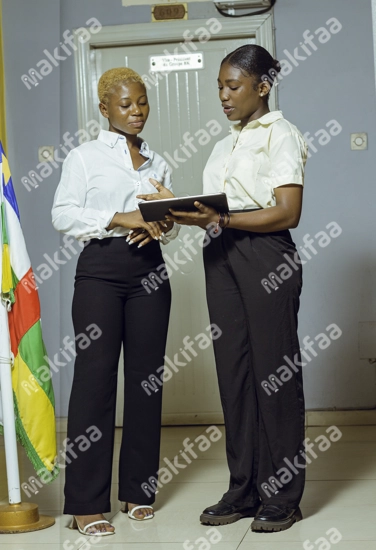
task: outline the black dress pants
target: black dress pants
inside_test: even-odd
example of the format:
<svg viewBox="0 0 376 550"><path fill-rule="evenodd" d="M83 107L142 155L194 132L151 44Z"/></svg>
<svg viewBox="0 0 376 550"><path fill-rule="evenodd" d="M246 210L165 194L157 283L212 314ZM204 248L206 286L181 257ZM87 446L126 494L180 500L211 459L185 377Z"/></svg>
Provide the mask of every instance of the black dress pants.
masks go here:
<svg viewBox="0 0 376 550"><path fill-rule="evenodd" d="M87 435L87 429L94 425L103 435L84 452L75 451L77 455L66 468L65 501L64 513L76 515L85 515L109 512L113 453L118 363L122 342L124 351L124 421L119 466L119 500L140 504L151 504L154 500L154 494L148 499L140 485L156 474L159 464L162 389L148 394L140 384L152 374L160 376L156 371L163 366L171 300L170 285L168 279L159 285L158 290L147 291L140 281L163 263L160 245L156 240L139 249L136 245L129 245L123 237L99 239L93 239L83 250L78 261L72 310L77 354L68 417L68 439L73 443L83 435ZM96 324L102 332L100 337L94 340L84 349L80 348L78 334L88 334L87 326Z"/></svg>
<svg viewBox="0 0 376 550"><path fill-rule="evenodd" d="M204 249L204 259L208 305L211 323L217 324L223 333L214 343L214 348L221 400L225 418L227 458L230 472L230 485L222 500L237 506L253 506L259 502L297 506L303 493L305 477L304 461L302 457L304 434L304 404L300 350L297 332L297 317L302 281L301 265L297 262L296 249L289 232L255 233L227 228ZM286 364L286 357L296 366L291 369L289 380L277 383L269 389L271 379L278 375L277 369ZM288 468L296 456L299 460L299 468ZM281 281L276 289L262 281L266 278L273 283ZM277 275L282 273L282 263L291 267L284 270L282 279ZM295 263L295 267L286 260L286 256Z"/></svg>

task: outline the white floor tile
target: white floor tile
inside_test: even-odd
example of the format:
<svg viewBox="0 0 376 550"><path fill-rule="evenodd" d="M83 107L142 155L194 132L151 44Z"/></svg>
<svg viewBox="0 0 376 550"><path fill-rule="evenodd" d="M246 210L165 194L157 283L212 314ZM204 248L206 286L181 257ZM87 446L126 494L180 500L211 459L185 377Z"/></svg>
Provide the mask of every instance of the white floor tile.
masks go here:
<svg viewBox="0 0 376 550"><path fill-rule="evenodd" d="M302 509L305 519L283 533L267 534L252 533L249 529L252 519L248 518L231 525L217 528L223 537L220 543L211 546L216 550L301 550L305 541L313 543L320 537L325 537L328 530L334 527L341 532L343 539L338 545L338 550L376 550L376 426L349 426L340 428L343 435L340 441L333 443L328 451L319 453L308 467L306 488L302 502ZM96 547L117 550L183 550L183 541L190 541L195 550L200 547L201 537L209 538L209 526L202 526L199 522L199 516L204 508L217 502L228 488L229 475L225 453L224 427L220 426L223 437L206 451L201 452L194 446L197 457L189 465L182 456L178 462L186 466L158 491L155 507L156 515L154 519L143 523L130 520L127 515L120 512L120 503L118 499L118 458L122 429L116 429L113 480L111 491L112 513L106 515L115 525L117 532L115 536L104 538L96 543ZM56 526L43 531L21 535L0 535L1 550L61 550L65 541L71 545L66 547L76 550L83 546L87 538L67 528L71 517L62 515L64 472L53 484L43 485L37 494L26 497L23 492L24 501L37 502L40 512L57 517ZM172 461L183 448L183 441L188 437L192 442L201 434L205 434L206 426L162 428L161 465L165 466L164 457ZM7 493L3 441L0 436L0 501L7 502ZM26 481L35 473L21 446L19 452L21 481ZM307 428L306 436L312 440L325 433L326 427ZM59 443L66 437L62 432Z"/></svg>
<svg viewBox="0 0 376 550"><path fill-rule="evenodd" d="M199 516L203 509L219 501L228 488L228 479L224 482L202 482L198 483L186 482L177 482L168 484L162 487L158 493L156 499L156 509L164 507L177 507L184 513L185 510L194 508Z"/></svg>
<svg viewBox="0 0 376 550"><path fill-rule="evenodd" d="M182 543L187 540L195 540L201 537L208 537L207 532L211 527L199 524L198 509L190 508L184 510L180 507L175 507L167 506L158 511L154 519L144 522L138 522L130 520L126 514L119 513L113 518L112 522L116 528L116 540L119 542L145 543L178 542ZM249 528L252 519L237 522L228 526L222 531L223 535L222 542L240 542Z"/></svg>
<svg viewBox="0 0 376 550"><path fill-rule="evenodd" d="M332 444L331 448L324 452L318 451L318 456L307 468L307 480L340 480L363 479L376 480L376 443L364 442L366 443L344 443L338 442Z"/></svg>
<svg viewBox="0 0 376 550"><path fill-rule="evenodd" d="M336 481L327 480L323 481L307 481L301 505L318 510L324 506L341 507L354 507L366 505L376 505L376 480L354 480Z"/></svg>

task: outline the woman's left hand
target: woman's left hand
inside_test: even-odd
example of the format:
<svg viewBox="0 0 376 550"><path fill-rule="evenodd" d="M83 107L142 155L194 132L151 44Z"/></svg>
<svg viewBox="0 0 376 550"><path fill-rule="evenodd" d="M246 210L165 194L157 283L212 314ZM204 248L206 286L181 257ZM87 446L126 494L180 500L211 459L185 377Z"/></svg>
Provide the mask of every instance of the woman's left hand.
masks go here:
<svg viewBox="0 0 376 550"><path fill-rule="evenodd" d="M142 247L154 240L150 234L146 231L139 228L131 230L126 239L130 245L138 243L138 248ZM164 234L168 232L173 226L173 222L168 222L167 220L162 222L157 222L161 228Z"/></svg>
<svg viewBox="0 0 376 550"><path fill-rule="evenodd" d="M166 220L173 221L181 225L189 225L198 226L204 229L206 229L209 224L213 223L217 223L219 215L216 210L201 203L197 201L194 204L199 211L193 212L187 212L170 209L171 215L166 215Z"/></svg>

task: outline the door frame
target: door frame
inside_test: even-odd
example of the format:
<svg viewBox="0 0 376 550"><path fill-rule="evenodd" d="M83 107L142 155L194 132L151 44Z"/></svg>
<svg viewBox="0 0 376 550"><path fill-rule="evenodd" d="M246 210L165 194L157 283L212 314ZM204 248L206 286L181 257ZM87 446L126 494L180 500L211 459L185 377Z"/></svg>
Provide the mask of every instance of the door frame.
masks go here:
<svg viewBox="0 0 376 550"><path fill-rule="evenodd" d="M206 27L207 22L211 17L204 19L167 22L156 23L128 24L102 27L101 32L95 35L90 33L90 39L86 41L81 40L78 33L74 33L76 46L75 57L78 120L79 128L87 128L89 121L97 119L97 109L94 113L94 106L97 101L97 84L92 77L92 70L95 57L95 50L104 47L129 46L183 42L184 38L183 33L188 30L192 34L199 35L198 30ZM233 19L221 18L222 28L210 40L253 38L257 43L265 48L275 57L274 22L272 13L248 18ZM214 412L212 413L162 413L162 425L206 424L211 423L223 424L223 412ZM269 102L271 110L277 110L277 89L273 86ZM123 413L117 403L116 412L116 426L123 426ZM123 392L124 379L122 375L123 370L120 366L118 376L118 395ZM118 363L122 366L122 354Z"/></svg>
<svg viewBox="0 0 376 550"><path fill-rule="evenodd" d="M129 46L183 41L183 34L187 29L193 33L207 24L207 19L153 23L129 24L104 26L98 34L90 34L90 40L82 41L78 33L74 33L76 49L75 56L78 120L79 128L86 128L89 121L96 119L96 115L93 111L93 101L97 94L96 89L96 83L90 79L94 50L102 47ZM257 44L264 47L275 57L274 19L272 12L250 18L246 17L233 20L224 18L220 20L222 28L211 40L226 39L255 38ZM270 110L278 109L277 87L273 86L269 102Z"/></svg>

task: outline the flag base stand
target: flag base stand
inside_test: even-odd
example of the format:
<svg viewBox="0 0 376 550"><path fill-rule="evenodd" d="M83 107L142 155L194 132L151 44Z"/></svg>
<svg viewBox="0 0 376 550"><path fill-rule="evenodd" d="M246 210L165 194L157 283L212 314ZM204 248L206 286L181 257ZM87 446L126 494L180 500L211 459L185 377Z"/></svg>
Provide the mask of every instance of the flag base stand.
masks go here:
<svg viewBox="0 0 376 550"><path fill-rule="evenodd" d="M41 530L53 526L55 523L55 518L43 515L39 515L38 505L31 503L22 503L18 504L12 504L0 505L0 534L6 534L23 533Z"/></svg>

